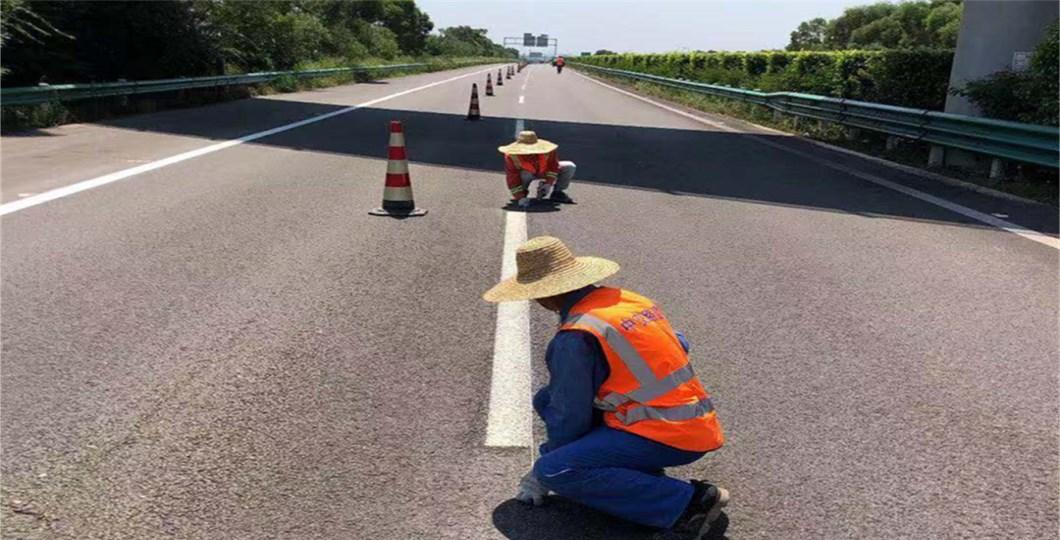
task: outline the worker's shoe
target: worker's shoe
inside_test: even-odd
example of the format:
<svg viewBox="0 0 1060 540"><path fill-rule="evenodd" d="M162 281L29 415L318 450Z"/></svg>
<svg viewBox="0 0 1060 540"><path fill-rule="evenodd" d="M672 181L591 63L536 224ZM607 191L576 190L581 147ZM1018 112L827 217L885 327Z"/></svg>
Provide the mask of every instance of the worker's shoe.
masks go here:
<svg viewBox="0 0 1060 540"><path fill-rule="evenodd" d="M727 490L714 485L696 480L691 480L694 491L693 495L684 513L670 530L680 534L685 538L699 540L707 536L711 531L711 527L718 519L722 510L729 502L729 494Z"/></svg>
<svg viewBox="0 0 1060 540"><path fill-rule="evenodd" d="M573 204L574 200L568 195L564 192L560 190L554 190L550 196L549 200L553 202L567 204Z"/></svg>

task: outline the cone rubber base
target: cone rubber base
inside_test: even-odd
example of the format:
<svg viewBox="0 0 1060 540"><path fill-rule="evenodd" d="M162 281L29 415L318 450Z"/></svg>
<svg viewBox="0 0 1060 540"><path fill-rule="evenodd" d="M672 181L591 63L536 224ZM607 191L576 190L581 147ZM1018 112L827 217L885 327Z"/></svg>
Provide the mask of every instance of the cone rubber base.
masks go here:
<svg viewBox="0 0 1060 540"><path fill-rule="evenodd" d="M417 217L425 215L429 212L426 209L416 208L409 210L387 210L383 208L377 208L368 212L370 215L396 217Z"/></svg>

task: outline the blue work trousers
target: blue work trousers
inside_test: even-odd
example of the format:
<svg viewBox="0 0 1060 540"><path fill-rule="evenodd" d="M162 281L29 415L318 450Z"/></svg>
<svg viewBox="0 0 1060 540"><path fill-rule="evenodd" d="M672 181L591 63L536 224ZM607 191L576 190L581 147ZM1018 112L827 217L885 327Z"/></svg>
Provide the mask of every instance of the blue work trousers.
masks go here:
<svg viewBox="0 0 1060 540"><path fill-rule="evenodd" d="M684 451L626 432L600 425L581 438L541 456L534 465L534 471L540 483L559 495L620 518L652 527L669 528L685 510L693 494L691 483L665 476L663 468L690 464L706 453Z"/></svg>

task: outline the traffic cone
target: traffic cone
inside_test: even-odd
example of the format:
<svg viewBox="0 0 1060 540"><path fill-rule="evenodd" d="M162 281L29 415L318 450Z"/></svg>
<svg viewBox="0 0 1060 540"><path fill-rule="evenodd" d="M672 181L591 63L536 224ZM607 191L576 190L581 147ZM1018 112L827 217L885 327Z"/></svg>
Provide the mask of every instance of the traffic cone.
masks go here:
<svg viewBox="0 0 1060 540"><path fill-rule="evenodd" d="M389 129L390 134L388 152L388 160L382 206L369 212L372 215L380 216L407 217L424 216L428 211L424 209L416 208L414 201L409 172L402 123L398 121L391 121Z"/></svg>
<svg viewBox="0 0 1060 540"><path fill-rule="evenodd" d="M504 82L503 84L502 70L498 68L497 85L498 86L503 86Z"/></svg>
<svg viewBox="0 0 1060 540"><path fill-rule="evenodd" d="M479 101L477 89L477 84L473 83L469 110L466 120L479 120L481 116L480 117Z"/></svg>
<svg viewBox="0 0 1060 540"><path fill-rule="evenodd" d="M493 86L491 80L491 74L487 73L487 80L485 88L485 96L494 96Z"/></svg>
<svg viewBox="0 0 1060 540"><path fill-rule="evenodd" d="M512 77L512 73L511 68L512 67L508 66L506 77L507 79L511 79Z"/></svg>

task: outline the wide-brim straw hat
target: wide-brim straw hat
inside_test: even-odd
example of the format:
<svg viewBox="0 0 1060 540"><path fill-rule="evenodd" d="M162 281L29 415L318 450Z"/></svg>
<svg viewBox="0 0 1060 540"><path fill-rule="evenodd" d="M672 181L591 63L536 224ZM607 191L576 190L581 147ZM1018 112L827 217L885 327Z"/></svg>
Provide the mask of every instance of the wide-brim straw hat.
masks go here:
<svg viewBox="0 0 1060 540"><path fill-rule="evenodd" d="M577 290L595 283L616 273L619 269L619 265L613 261L596 257L577 257L558 239L547 235L530 239L516 249L517 275L505 280L493 287L483 295L483 299L489 302L507 302L550 297Z"/></svg>
<svg viewBox="0 0 1060 540"><path fill-rule="evenodd" d="M523 131L518 134L516 141L508 145L498 147L499 152L509 155L528 155L548 153L558 148L558 145L547 140L538 138L534 131Z"/></svg>

